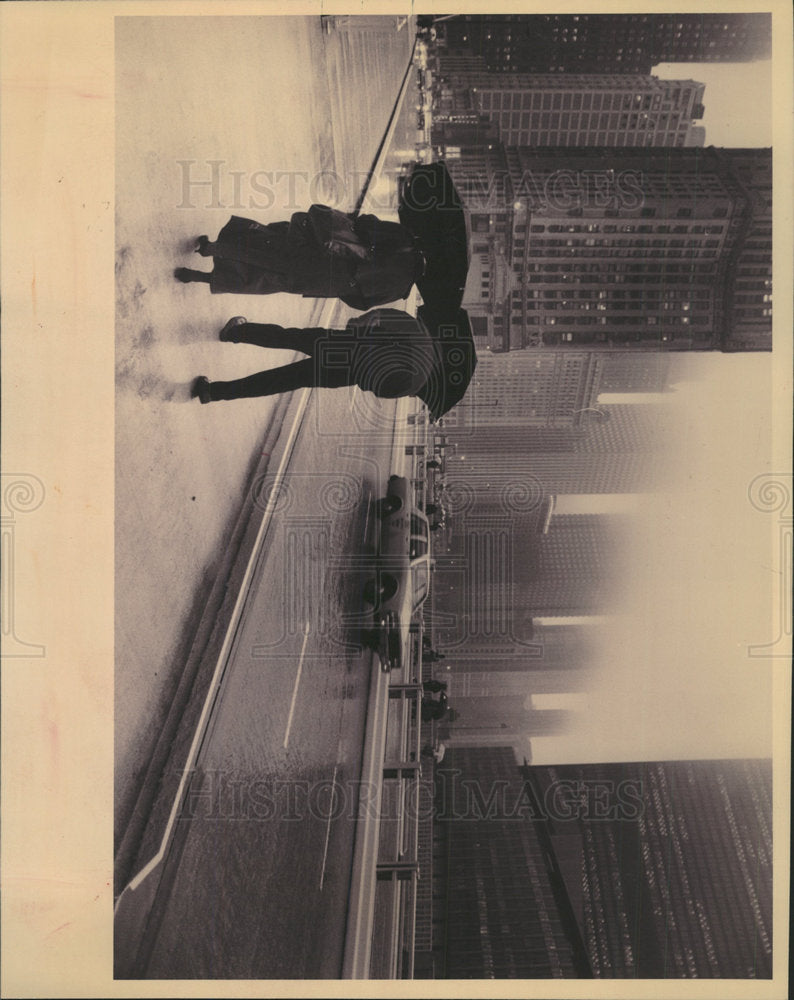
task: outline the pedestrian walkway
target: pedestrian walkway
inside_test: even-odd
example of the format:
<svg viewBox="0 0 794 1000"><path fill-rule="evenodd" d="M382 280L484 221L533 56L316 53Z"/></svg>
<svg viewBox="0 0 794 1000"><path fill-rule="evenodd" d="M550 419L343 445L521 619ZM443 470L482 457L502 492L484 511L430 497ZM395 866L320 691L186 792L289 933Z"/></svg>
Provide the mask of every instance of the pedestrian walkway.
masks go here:
<svg viewBox="0 0 794 1000"><path fill-rule="evenodd" d="M273 222L310 203L331 177L341 178L352 206L382 136L410 55L412 39L389 23L359 39L338 31L327 36L319 18L254 18L242 32L240 19L122 19L117 38L117 142L116 595L116 840L131 823L142 782L177 695L202 615L224 568L247 504L250 484L270 449L268 428L284 417L279 398L258 399L202 408L188 398L190 381L197 373L227 379L264 365L261 349L217 344L217 332L231 314L293 326L317 322L317 305L294 296L249 297L209 295L205 286L180 286L171 278L174 266L194 263L192 239L203 232L213 236L233 212ZM230 52L234 53L235 85L246 98L232 103L216 82L226 79ZM270 352L266 362L275 366L291 359L287 352Z"/></svg>

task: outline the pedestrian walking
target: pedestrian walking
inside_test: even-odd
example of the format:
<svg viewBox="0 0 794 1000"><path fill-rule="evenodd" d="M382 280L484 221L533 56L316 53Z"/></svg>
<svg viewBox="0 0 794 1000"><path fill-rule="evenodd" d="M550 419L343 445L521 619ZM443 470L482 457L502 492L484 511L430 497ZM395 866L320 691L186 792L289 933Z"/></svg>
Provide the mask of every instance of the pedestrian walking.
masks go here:
<svg viewBox="0 0 794 1000"><path fill-rule="evenodd" d="M191 394L203 403L271 395L306 387L338 388L354 384L383 398L416 395L427 385L438 365L438 357L432 338L422 323L404 311L395 309L376 309L350 319L344 330L320 328L284 328L278 325L249 323L244 317L231 318L220 332L219 339L225 342L251 344L267 348L297 350L307 355L307 359L231 381L211 381L205 376L198 376L193 382Z"/></svg>
<svg viewBox="0 0 794 1000"><path fill-rule="evenodd" d="M264 294L287 292L309 297L339 298L352 308L364 310L406 298L414 284L423 274L426 260L410 231L401 224L382 220L373 215L346 214L324 205L312 205L308 212L297 212L287 221L264 224L233 215L212 243L206 235L197 238L196 253L213 259L213 269L208 272L182 267L175 269L174 276L183 283L199 282L208 284L211 293Z"/></svg>

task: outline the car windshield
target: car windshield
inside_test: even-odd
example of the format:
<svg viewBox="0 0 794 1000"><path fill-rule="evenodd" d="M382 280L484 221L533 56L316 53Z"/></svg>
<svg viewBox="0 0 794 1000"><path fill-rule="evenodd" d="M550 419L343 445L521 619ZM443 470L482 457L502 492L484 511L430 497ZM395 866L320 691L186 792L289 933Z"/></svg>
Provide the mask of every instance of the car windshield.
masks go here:
<svg viewBox="0 0 794 1000"><path fill-rule="evenodd" d="M411 534L417 536L426 537L425 522L415 513L411 513Z"/></svg>

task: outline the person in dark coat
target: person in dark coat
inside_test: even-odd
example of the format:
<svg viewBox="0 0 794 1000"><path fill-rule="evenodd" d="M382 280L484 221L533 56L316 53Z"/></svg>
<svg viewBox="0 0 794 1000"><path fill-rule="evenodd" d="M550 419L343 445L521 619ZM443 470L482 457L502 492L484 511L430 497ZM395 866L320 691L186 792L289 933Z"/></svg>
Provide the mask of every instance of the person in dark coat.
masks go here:
<svg viewBox="0 0 794 1000"><path fill-rule="evenodd" d="M178 267L173 274L182 282L205 282L212 293L265 294L284 292L299 294L305 297L336 297L352 308L364 310L406 298L424 269L424 258L409 230L400 224L381 220L373 215L347 215L323 206L312 206L310 212L295 212L289 221L263 224L233 215L213 243L205 235L198 238L197 253L213 259L213 271L207 272ZM334 225L327 220L335 220L347 231L348 243L330 248L319 236L324 224L331 231Z"/></svg>
<svg viewBox="0 0 794 1000"><path fill-rule="evenodd" d="M341 387L355 385L384 399L414 395L426 385L438 363L438 356L432 337L420 321L402 310L378 308L350 319L344 331L319 328L284 328L278 325L249 323L242 317L233 317L218 335L224 342L247 343L268 348L297 350L307 355L307 359L231 381L211 381L203 375L193 381L191 394L203 403L269 395L307 387Z"/></svg>

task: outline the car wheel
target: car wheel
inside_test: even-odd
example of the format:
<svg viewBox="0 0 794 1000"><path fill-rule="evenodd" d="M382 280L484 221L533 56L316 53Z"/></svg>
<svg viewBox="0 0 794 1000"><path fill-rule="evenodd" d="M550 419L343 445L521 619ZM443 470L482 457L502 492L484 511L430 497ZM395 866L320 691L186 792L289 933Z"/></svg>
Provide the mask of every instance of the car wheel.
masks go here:
<svg viewBox="0 0 794 1000"><path fill-rule="evenodd" d="M370 579L365 584L363 594L365 601L373 605L376 609L384 602L390 599L397 592L398 586L397 580L390 574L384 573L377 579Z"/></svg>
<svg viewBox="0 0 794 1000"><path fill-rule="evenodd" d="M402 507L402 502L399 497L392 495L388 495L378 500L376 505L377 513L380 518L385 518L397 512Z"/></svg>

